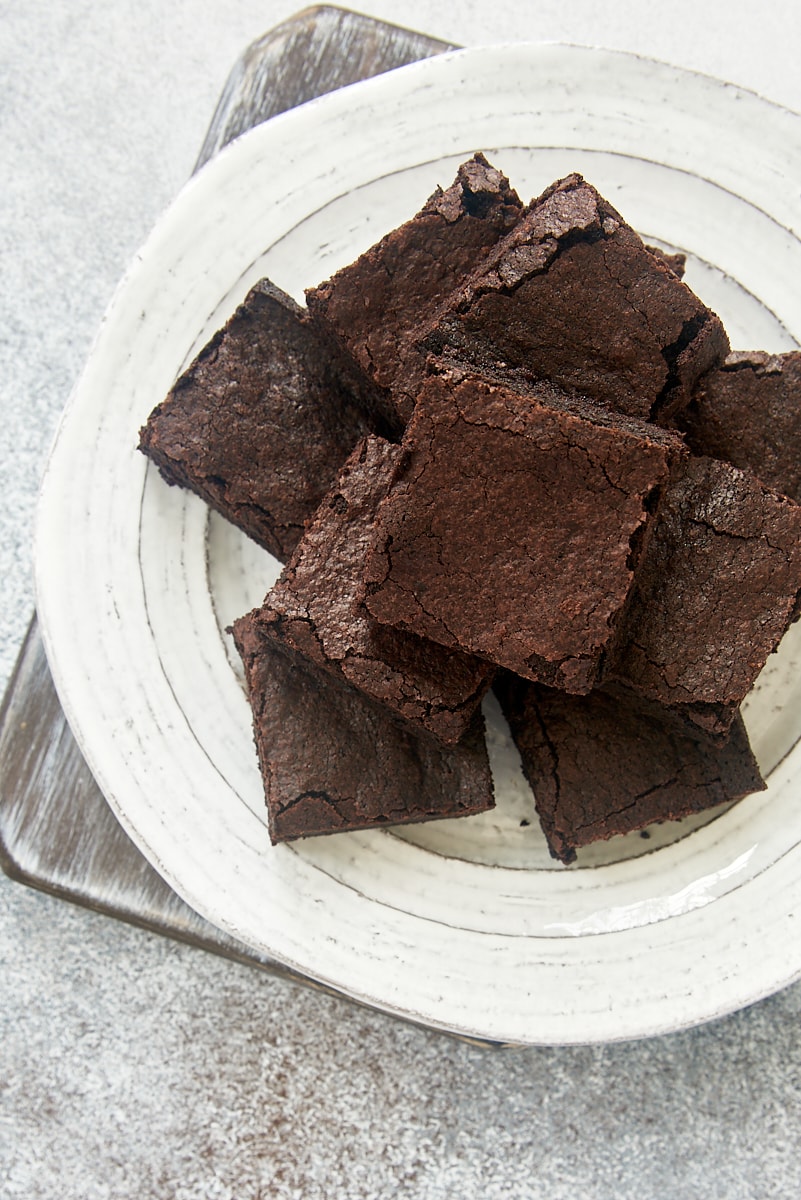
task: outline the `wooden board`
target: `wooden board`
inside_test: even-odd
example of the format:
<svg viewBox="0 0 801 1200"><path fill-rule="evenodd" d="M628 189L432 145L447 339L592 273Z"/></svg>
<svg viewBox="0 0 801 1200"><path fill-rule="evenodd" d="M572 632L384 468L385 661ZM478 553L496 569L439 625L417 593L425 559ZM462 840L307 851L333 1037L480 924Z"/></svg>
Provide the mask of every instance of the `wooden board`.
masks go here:
<svg viewBox="0 0 801 1200"><path fill-rule="evenodd" d="M248 963L289 976L293 973L257 954L202 919L173 892L132 843L108 807L73 738L57 698L34 615L0 711L0 864L11 878L104 913ZM345 85L453 48L443 42L339 8L320 6L304 10L250 45L234 66L217 107L197 161L196 170L235 136L283 111Z"/></svg>

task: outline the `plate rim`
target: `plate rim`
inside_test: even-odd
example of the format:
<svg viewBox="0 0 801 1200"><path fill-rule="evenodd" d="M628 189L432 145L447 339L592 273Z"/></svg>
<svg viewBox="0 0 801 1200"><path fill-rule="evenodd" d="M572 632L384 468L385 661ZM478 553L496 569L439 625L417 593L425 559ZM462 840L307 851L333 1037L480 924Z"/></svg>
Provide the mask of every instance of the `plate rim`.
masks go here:
<svg viewBox="0 0 801 1200"><path fill-rule="evenodd" d="M472 57L495 52L538 56L556 50L603 56L616 60L634 60L642 65L666 69L678 78L690 77L747 96L770 109L801 121L801 115L749 90L702 73L629 52L556 41L544 43L503 43L450 51L353 85L313 100L241 135L211 160L186 185L161 217L120 281L99 328L84 369L63 411L44 472L36 518L35 556L37 605L45 648L61 703L78 743L88 762L93 763L92 737L72 703L73 694L67 672L62 669L60 650L52 623L53 582L46 560L47 529L54 502L52 483L65 430L78 404L91 366L111 316L146 263L151 249L174 216L197 193L201 194L222 169L219 162L234 164L243 153L242 146L259 138L275 136L276 126L290 128L300 120L314 119L317 111L334 103L348 109L361 94L383 93L390 78L397 87L397 76L415 76L441 73L443 62L466 62ZM634 1032L623 1031L617 1040L653 1035L691 1026L741 1007L801 977L801 963L789 976L746 999L714 1005L702 1016L687 1015L685 1020L668 1021ZM110 802L113 810L153 865L175 886L153 848L142 844L138 829L130 825L129 812L119 807L115 796ZM381 1002L374 997L354 997L373 1006L414 1021L422 1018L407 1008ZM429 1015L421 1023L470 1036L484 1037L479 1031L455 1028L447 1022L438 1022ZM562 1043L615 1040L611 1036L564 1038ZM313 978L317 978L307 965L281 958L288 965ZM321 978L322 982L345 994L352 995L340 981ZM519 1044L542 1044L536 1037Z"/></svg>

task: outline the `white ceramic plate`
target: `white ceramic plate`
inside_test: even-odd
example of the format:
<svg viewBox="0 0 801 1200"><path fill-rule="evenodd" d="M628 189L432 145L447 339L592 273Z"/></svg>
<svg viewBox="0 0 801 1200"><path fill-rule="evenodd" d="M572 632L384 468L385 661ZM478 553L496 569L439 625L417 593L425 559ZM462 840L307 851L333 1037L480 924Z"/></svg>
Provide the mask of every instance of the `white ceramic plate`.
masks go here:
<svg viewBox="0 0 801 1200"><path fill-rule="evenodd" d="M264 273L297 297L415 211L437 183L449 184L460 161L482 148L526 198L569 171L582 171L646 238L689 252L688 282L722 315L735 348L788 349L801 337L801 198L801 118L720 82L624 54L564 46L517 46L470 50L435 58L339 92L275 119L231 145L188 185L155 229L118 290L61 426L42 489L36 554L39 612L53 675L72 728L107 798L138 846L177 891L205 917L259 950L368 1004L463 1035L521 1044L611 1040L664 1032L732 1011L801 975L794 915L801 905L799 698L799 637L790 635L748 701L746 719L771 787L699 828L674 824L588 850L567 870L549 860L502 721L488 706L498 811L472 819L269 846L246 700L225 625L262 599L278 566L192 497L166 486L136 450L137 430L181 369Z"/></svg>

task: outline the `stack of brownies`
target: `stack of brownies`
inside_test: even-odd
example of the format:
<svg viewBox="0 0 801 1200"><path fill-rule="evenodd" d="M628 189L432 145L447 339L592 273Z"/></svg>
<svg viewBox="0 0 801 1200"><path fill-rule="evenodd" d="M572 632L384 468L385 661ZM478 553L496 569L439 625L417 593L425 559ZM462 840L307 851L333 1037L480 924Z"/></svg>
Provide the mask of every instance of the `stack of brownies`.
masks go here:
<svg viewBox="0 0 801 1200"><path fill-rule="evenodd" d="M682 281L683 259L646 246L608 202L577 174L562 179L525 207L502 174L478 154L417 215L308 295L305 310L267 281L260 282L150 416L140 441L167 481L193 490L287 565L262 607L235 621L233 634L244 664L273 841L481 812L494 804L481 712L481 698L493 685L518 748L549 849L566 863L587 843L709 808L764 787L739 714L740 703L798 611L801 592L801 355L731 354L723 326Z"/></svg>

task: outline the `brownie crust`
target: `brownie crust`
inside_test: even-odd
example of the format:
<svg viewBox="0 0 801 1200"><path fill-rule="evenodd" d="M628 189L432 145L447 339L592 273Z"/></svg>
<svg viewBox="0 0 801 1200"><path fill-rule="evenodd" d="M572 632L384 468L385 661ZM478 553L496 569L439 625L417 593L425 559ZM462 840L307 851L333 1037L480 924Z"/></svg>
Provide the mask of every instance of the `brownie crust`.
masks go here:
<svg viewBox="0 0 801 1200"><path fill-rule="evenodd" d="M400 447L377 437L367 437L359 443L309 525L279 581L268 594L260 612L261 627L270 628L275 638L407 719L426 728L446 742L455 743L464 735L493 676L493 668L482 660L409 633L378 624L362 601L364 567L372 542L376 509L386 495L404 453Z"/></svg>
<svg viewBox="0 0 801 1200"><path fill-rule="evenodd" d="M719 746L679 731L670 720L663 721L654 705L644 704L631 695L626 701L597 691L583 697L575 697L501 673L494 686L521 757L523 772L534 793L536 810L552 856L565 863L575 861L577 848L662 821L678 819L763 790L765 786L750 747L741 717L736 716L725 744Z"/></svg>
<svg viewBox="0 0 801 1200"><path fill-rule="evenodd" d="M684 278L686 267L686 255L682 252L668 252L654 245L646 244L648 251L666 265L680 279Z"/></svg>
<svg viewBox="0 0 801 1200"><path fill-rule="evenodd" d="M797 501L801 500L801 353L795 351L773 356L763 352L738 352L730 354L721 368L711 372L701 380L690 405L678 418L693 453L718 458L756 475L764 484Z"/></svg>
<svg viewBox="0 0 801 1200"><path fill-rule="evenodd" d="M282 562L288 558L339 468L358 439L375 427L375 421L340 378L335 361L303 309L266 279L255 286L222 330L215 335L151 415L140 434L140 449L155 462L165 480L193 491Z"/></svg>
<svg viewBox="0 0 801 1200"><path fill-rule="evenodd" d="M391 715L388 711L311 664L276 641L256 610L234 622L233 635L244 665L254 724L254 737L265 791L272 844L301 837L469 815L494 807L494 798L480 712L458 746L448 747Z"/></svg>
<svg viewBox="0 0 801 1200"><path fill-rule="evenodd" d="M382 239L350 265L305 294L312 317L333 334L384 393L387 417L399 431L410 417L425 357L409 343L409 336L422 319L426 319L520 217L523 205L504 175L489 164L481 153L460 166L455 181L447 190L437 189L417 215Z"/></svg>
<svg viewBox="0 0 801 1200"><path fill-rule="evenodd" d="M688 458L663 497L653 533L638 570L632 601L607 675L684 714L692 722L719 736L724 730L797 612L801 585L801 506L763 486L755 477L709 457Z"/></svg>
<svg viewBox="0 0 801 1200"><path fill-rule="evenodd" d="M650 506L684 450L679 438L654 426L600 410L600 406L569 396L547 383L504 385L464 369L447 366L429 376L403 440L404 455L393 487L377 514L375 543L365 574L367 607L378 621L484 657L521 675L578 693L589 691L599 676L602 655L626 602L637 557L650 522Z"/></svg>
<svg viewBox="0 0 801 1200"><path fill-rule="evenodd" d="M466 355L507 363L594 399L618 411L646 420L665 419L688 403L697 378L723 360L730 346L718 316L705 307L661 257L651 252L615 209L578 175L571 175L551 186L497 245L426 328L421 321L417 339L435 355L450 347Z"/></svg>

